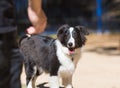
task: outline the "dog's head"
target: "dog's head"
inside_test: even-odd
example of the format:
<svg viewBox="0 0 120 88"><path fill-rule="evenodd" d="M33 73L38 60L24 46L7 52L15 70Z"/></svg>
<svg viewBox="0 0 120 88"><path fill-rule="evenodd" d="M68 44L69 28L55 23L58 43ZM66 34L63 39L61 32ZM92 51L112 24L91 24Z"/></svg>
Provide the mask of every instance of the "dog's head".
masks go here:
<svg viewBox="0 0 120 88"><path fill-rule="evenodd" d="M70 27L70 26L66 24L62 26L58 29L57 37L59 41L60 41L62 45L66 47L71 51L73 51L77 48L83 47L81 46L84 45L86 41L86 37L84 37L90 33L86 30L86 28L82 26L80 26Z"/></svg>

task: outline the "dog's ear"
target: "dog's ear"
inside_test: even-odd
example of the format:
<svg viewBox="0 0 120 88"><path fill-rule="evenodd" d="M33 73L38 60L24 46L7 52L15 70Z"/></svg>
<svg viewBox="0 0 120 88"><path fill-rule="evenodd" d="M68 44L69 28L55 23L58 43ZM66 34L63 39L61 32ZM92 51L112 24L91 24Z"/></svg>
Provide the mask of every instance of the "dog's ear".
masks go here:
<svg viewBox="0 0 120 88"><path fill-rule="evenodd" d="M85 35L89 35L89 33L85 27L83 26L76 26L74 27L80 31L81 41L82 39L82 45L84 45L87 39L86 39Z"/></svg>
<svg viewBox="0 0 120 88"><path fill-rule="evenodd" d="M85 35L89 35L89 32L88 32L86 27L82 26L75 26L75 28L77 28L80 32L81 33Z"/></svg>
<svg viewBox="0 0 120 88"><path fill-rule="evenodd" d="M66 29L70 27L68 24L66 24L62 25L58 30L58 33L56 34L62 34L65 30Z"/></svg>

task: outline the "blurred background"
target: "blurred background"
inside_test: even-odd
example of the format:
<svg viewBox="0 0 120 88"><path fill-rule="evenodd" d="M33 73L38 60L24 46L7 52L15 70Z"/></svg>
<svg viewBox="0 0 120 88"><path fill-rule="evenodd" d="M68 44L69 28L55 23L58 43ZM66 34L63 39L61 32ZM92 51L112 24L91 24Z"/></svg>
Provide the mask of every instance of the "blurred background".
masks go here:
<svg viewBox="0 0 120 88"><path fill-rule="evenodd" d="M103 47L102 50L107 50L105 51L113 50L117 50L117 51L117 55L119 51L118 50L120 50L120 0L43 0L43 4L42 2L43 8L48 18L48 24L44 34L55 34L57 30L60 26L64 24L68 24L72 26L81 25L86 27L90 33L90 35L88 38L87 45L89 45L95 47L95 51L98 50L98 51L102 49L100 48ZM28 18L27 13L27 0L15 0L16 5L17 9L17 15L18 31L20 36L24 34L27 27L28 27L31 25ZM97 45L97 49L96 47Z"/></svg>
<svg viewBox="0 0 120 88"><path fill-rule="evenodd" d="M48 26L46 30L47 32L50 31L56 31L59 26L63 24L67 23L71 25L83 25L90 29L93 32L99 32L103 33L110 32L120 32L120 0L43 0L43 8L48 18ZM27 0L15 0L17 9L18 22L19 24L24 26L29 25L29 22L27 18L27 10L26 12L27 6ZM23 27L22 30L24 30Z"/></svg>
<svg viewBox="0 0 120 88"><path fill-rule="evenodd" d="M82 50L82 57L79 63L78 62L78 67L74 77L73 84L75 88L120 88L120 0L43 0L43 8L48 18L48 24L44 34L49 34L53 36L54 37L56 32L58 28L59 27L64 24L68 24L72 26L81 25L86 27L90 33L90 34L87 38L87 42L83 49ZM28 19L27 14L27 0L15 0L16 5L17 9L17 15L18 31L20 36L22 36L25 32L26 28L31 25ZM25 86L25 77L24 70L21 78L23 83ZM44 75L42 78L43 82L47 79ZM47 87L43 87L44 82L43 84L40 84L41 88L49 88ZM43 83L39 79L38 83Z"/></svg>

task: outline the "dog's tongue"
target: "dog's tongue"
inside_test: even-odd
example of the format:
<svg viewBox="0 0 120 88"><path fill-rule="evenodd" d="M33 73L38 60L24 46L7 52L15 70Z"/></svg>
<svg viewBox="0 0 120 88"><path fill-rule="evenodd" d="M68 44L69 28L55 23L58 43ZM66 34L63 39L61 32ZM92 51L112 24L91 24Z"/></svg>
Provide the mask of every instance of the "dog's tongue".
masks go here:
<svg viewBox="0 0 120 88"><path fill-rule="evenodd" d="M74 54L76 52L73 50L69 50L69 54Z"/></svg>

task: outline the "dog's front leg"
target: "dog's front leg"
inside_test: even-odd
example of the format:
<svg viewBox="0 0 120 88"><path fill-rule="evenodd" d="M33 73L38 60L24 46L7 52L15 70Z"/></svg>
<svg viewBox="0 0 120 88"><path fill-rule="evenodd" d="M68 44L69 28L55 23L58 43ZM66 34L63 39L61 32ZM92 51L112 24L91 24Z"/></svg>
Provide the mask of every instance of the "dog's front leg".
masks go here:
<svg viewBox="0 0 120 88"><path fill-rule="evenodd" d="M63 77L62 78L62 82L65 87L66 88L73 88L72 85L72 74L69 74Z"/></svg>
<svg viewBox="0 0 120 88"><path fill-rule="evenodd" d="M26 76L27 76L27 88L35 88L35 82L37 78L37 75L36 76L37 68L35 67L32 69L29 68L29 69L26 69ZM29 73L31 70L33 73L32 73L31 74ZM28 71L29 71L29 72Z"/></svg>
<svg viewBox="0 0 120 88"><path fill-rule="evenodd" d="M27 86L27 88L35 88L35 82L37 78L37 76L33 77L32 78L29 82Z"/></svg>
<svg viewBox="0 0 120 88"><path fill-rule="evenodd" d="M58 76L50 76L49 82L50 84L50 88L59 88L59 80Z"/></svg>

